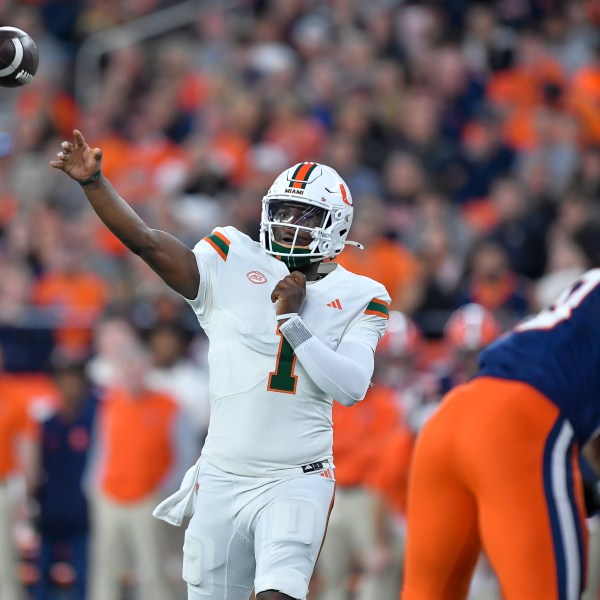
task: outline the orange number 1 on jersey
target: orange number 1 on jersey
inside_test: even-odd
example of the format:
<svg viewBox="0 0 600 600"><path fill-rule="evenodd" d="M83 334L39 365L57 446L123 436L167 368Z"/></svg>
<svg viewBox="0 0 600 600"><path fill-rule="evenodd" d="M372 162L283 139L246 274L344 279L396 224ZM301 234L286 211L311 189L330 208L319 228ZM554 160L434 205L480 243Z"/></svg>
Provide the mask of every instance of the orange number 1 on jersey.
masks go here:
<svg viewBox="0 0 600 600"><path fill-rule="evenodd" d="M280 342L274 371L269 374L268 390L286 393L295 394L296 391L297 377L294 373L294 369L296 358L292 347L279 330L279 326L277 326L277 333L280 337Z"/></svg>

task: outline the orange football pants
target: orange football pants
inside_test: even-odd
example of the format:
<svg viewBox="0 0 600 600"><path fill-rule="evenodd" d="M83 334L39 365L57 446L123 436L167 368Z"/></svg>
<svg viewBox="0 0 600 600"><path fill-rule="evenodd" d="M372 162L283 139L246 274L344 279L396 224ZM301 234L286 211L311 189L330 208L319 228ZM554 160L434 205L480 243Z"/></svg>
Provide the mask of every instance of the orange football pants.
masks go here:
<svg viewBox="0 0 600 600"><path fill-rule="evenodd" d="M448 394L418 437L409 479L407 521L407 546L402 600L456 600L466 598L472 573L481 548L485 551L499 579L504 600L579 600L583 584L587 533L584 517L583 491L578 463L578 448L570 423L561 416L558 408L537 390L523 383L489 377L479 377L456 388Z"/></svg>

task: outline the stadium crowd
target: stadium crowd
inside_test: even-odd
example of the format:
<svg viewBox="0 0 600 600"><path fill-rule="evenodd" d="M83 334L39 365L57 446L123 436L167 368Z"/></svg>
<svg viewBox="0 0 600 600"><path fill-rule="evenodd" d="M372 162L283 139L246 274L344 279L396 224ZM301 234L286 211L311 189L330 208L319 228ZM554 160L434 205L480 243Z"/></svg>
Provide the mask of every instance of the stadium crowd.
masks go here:
<svg viewBox="0 0 600 600"><path fill-rule="evenodd" d="M356 409L334 408L338 496L312 593L325 599L397 597L402 557L404 490L413 439L443 393L473 372L473 352L527 315L551 303L561 290L589 267L600 248L600 5L594 0L403 1L399 0L246 0L197 3L197 14L185 25L128 45L127 24L178 5L167 0L6 0L0 3L0 23L28 31L40 48L40 68L32 83L20 89L0 89L0 339L1 357L0 435L0 513L11 516L8 534L0 525L0 553L8 557L7 536L17 539L19 575L0 567L0 598L20 598L6 579L19 579L36 599L69 592L82 599L86 568L82 556L91 519L91 578L92 600L117 599L119 583L148 585L147 597L167 598L158 579L163 568L174 599L182 596L177 565L179 534L146 523L154 500L175 488L182 471L196 459L208 424L206 340L188 306L101 225L76 185L49 169L55 148L77 127L104 152L103 171L150 225L170 232L190 245L226 222L257 239L262 197L280 171L301 160L319 161L334 167L349 185L356 205L352 236L367 249L346 248L338 262L385 284L393 300L389 332L379 351L374 389ZM80 50L90 35L118 27L124 42L101 58L101 79L85 90L75 78ZM483 558L478 598L498 598ZM117 574L122 550L132 552L142 568ZM123 381L139 402L134 410L120 395ZM3 406L27 406L27 414L4 418ZM12 438L22 438L18 460L13 456ZM156 413L163 428L158 434L152 428ZM93 508L85 500L95 488ZM149 468L147 454L158 457Z"/></svg>

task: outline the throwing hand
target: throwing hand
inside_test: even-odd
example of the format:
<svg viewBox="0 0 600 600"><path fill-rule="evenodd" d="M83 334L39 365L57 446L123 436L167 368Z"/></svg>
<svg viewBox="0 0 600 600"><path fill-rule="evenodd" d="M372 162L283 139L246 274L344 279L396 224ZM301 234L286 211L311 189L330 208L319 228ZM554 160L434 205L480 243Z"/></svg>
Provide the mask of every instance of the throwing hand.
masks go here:
<svg viewBox="0 0 600 600"><path fill-rule="evenodd" d="M100 170L102 155L102 151L98 148L92 149L86 142L79 130L73 130L73 143L66 141L61 142L61 150L57 154L58 160L50 162L50 166L63 171L76 181L80 182L85 181L97 174Z"/></svg>

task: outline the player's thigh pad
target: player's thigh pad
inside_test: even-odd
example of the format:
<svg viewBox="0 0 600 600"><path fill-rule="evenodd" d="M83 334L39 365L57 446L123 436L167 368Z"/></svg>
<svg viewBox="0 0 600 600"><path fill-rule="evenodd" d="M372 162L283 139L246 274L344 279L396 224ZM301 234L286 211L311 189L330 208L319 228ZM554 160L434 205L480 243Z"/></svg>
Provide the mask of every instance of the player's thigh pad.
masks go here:
<svg viewBox="0 0 600 600"><path fill-rule="evenodd" d="M237 531L234 521L234 506L235 490L231 479L221 474L209 465L202 465L199 477L199 487L194 514L185 533L182 577L188 585L188 600L247 600L253 587L255 564L253 542Z"/></svg>
<svg viewBox="0 0 600 600"><path fill-rule="evenodd" d="M207 537L199 537L187 529L183 548L184 554L182 577L188 585L188 600L247 600L252 590L255 565L252 543L235 532L229 541L225 560L218 560L218 553L213 540Z"/></svg>
<svg viewBox="0 0 600 600"><path fill-rule="evenodd" d="M323 539L332 502L335 486L334 482L318 475L300 476L282 483L277 487L273 501L265 507L258 520L255 532L256 569L255 590L257 594L262 591L272 589L282 592L293 598L302 599L306 597L310 580Z"/></svg>
<svg viewBox="0 0 600 600"><path fill-rule="evenodd" d="M182 577L188 584L197 588L197 592L203 595L212 595L214 587L214 581L211 573L215 560L215 550L214 541L207 537L201 537L195 534L188 529L185 533L183 549L184 557L183 564Z"/></svg>

